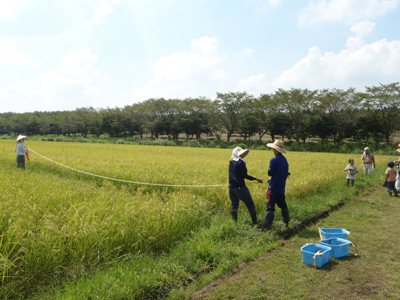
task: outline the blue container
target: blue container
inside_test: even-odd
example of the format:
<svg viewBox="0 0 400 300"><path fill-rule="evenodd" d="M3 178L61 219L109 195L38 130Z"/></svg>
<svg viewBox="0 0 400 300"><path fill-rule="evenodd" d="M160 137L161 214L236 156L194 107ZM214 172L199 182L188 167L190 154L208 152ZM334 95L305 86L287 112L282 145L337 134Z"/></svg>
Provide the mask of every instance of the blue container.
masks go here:
<svg viewBox="0 0 400 300"><path fill-rule="evenodd" d="M327 239L320 240L320 244L331 247L332 251L331 253L332 257L337 258L348 256L349 248L352 244L350 240L339 238L331 238Z"/></svg>
<svg viewBox="0 0 400 300"><path fill-rule="evenodd" d="M350 232L345 229L339 228L320 228L319 231L321 239L338 238L347 239L347 238L350 233Z"/></svg>
<svg viewBox="0 0 400 300"><path fill-rule="evenodd" d="M304 264L313 266L317 268L321 268L324 265L330 261L331 253L332 250L330 246L328 246L320 244L316 244L312 243L313 244L308 244L301 247L302 256L303 262Z"/></svg>

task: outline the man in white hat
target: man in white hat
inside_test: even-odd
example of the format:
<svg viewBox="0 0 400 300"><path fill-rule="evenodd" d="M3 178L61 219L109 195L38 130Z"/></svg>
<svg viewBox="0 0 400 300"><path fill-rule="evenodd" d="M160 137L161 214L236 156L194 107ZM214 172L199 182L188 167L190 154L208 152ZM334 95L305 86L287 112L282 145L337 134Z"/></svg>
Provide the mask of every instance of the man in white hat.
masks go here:
<svg viewBox="0 0 400 300"><path fill-rule="evenodd" d="M27 137L23 135L19 135L16 140L16 146L15 151L17 155L17 167L20 168L25 169L25 156L29 161L29 154L28 149L24 144L24 139Z"/></svg>
<svg viewBox="0 0 400 300"><path fill-rule="evenodd" d="M238 211L240 199L244 202L248 210L254 225L257 225L257 216L255 206L249 190L245 184L245 179L253 181L254 179L260 183L264 182L262 180L249 175L247 172L246 164L243 158L249 153L249 149L243 149L240 147L235 147L232 152L229 164L229 194L231 202L231 215L233 220L237 222Z"/></svg>
<svg viewBox="0 0 400 300"><path fill-rule="evenodd" d="M265 231L271 229L272 224L274 220L275 205L276 203L281 210L282 216L284 223L288 226L290 218L289 217L289 211L286 203L285 196L285 192L286 178L290 175L289 170L289 166L287 161L283 154L287 152L284 148L284 143L280 140L275 140L274 143L268 143L266 146L272 149L274 156L270 161L268 172L268 175L272 177L269 181L267 196L267 212L262 228Z"/></svg>
<svg viewBox="0 0 400 300"><path fill-rule="evenodd" d="M368 175L372 174L372 173L375 168L375 162L374 155L371 153L369 148L367 147L365 147L361 158L363 166L364 171L364 175Z"/></svg>

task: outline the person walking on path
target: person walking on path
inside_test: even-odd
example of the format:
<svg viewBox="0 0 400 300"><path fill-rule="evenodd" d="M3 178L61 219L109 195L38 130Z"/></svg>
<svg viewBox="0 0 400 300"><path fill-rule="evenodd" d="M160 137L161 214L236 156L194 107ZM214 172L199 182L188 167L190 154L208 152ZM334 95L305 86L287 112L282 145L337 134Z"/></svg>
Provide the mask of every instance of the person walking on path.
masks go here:
<svg viewBox="0 0 400 300"><path fill-rule="evenodd" d="M20 168L25 169L25 157L28 161L29 159L29 154L28 149L24 144L24 139L27 137L23 135L19 135L16 140L16 146L15 150L17 157L16 159L17 163L17 167Z"/></svg>
<svg viewBox="0 0 400 300"><path fill-rule="evenodd" d="M276 203L281 210L283 221L287 227L290 219L289 216L289 211L286 202L285 198L285 194L286 178L290 175L289 170L289 166L287 160L283 154L287 152L284 148L284 143L280 140L275 140L274 143L268 143L266 146L272 149L274 156L270 161L268 172L268 174L271 178L269 182L267 194L267 213L261 230L265 231L271 229L272 224L274 220L275 205Z"/></svg>
<svg viewBox="0 0 400 300"><path fill-rule="evenodd" d="M240 200L244 202L248 210L252 220L252 222L255 226L257 223L257 216L255 206L249 190L245 184L245 179L253 181L254 179L260 183L264 182L262 180L249 175L247 172L246 164L243 158L249 153L249 149L243 149L240 147L235 147L232 152L229 164L229 193L231 204L231 213L233 221L237 221L239 204Z"/></svg>
<svg viewBox="0 0 400 300"><path fill-rule="evenodd" d="M355 180L355 176L358 172L357 168L358 167L354 166L354 159L350 158L348 161L349 164L345 167L344 171L347 171L346 179L347 181L347 186L349 186L353 187L354 185Z"/></svg>
<svg viewBox="0 0 400 300"><path fill-rule="evenodd" d="M394 161L389 161L387 165L388 167L385 172L385 181L384 186L388 187L387 188L387 190L390 196L393 196L393 192L395 196L398 197L398 193L396 188L395 187L396 177L397 173L395 169L394 170L395 165Z"/></svg>
<svg viewBox="0 0 400 300"><path fill-rule="evenodd" d="M367 147L365 147L361 158L363 166L364 171L364 175L371 175L373 171L375 168L375 162L374 155L371 153L369 148Z"/></svg>

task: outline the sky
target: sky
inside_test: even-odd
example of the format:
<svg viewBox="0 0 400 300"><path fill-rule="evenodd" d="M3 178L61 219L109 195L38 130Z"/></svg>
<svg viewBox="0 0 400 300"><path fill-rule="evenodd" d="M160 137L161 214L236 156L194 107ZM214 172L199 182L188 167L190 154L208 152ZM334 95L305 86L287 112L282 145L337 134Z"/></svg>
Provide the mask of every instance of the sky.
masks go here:
<svg viewBox="0 0 400 300"><path fill-rule="evenodd" d="M400 81L400 0L167 0L0 0L0 112L23 112L72 110L83 107L104 108L122 107L154 98L178 99L204 97L214 100L217 92L246 92L257 97L261 94L272 93L278 89L305 88L311 89L354 88L363 91L365 87Z"/></svg>

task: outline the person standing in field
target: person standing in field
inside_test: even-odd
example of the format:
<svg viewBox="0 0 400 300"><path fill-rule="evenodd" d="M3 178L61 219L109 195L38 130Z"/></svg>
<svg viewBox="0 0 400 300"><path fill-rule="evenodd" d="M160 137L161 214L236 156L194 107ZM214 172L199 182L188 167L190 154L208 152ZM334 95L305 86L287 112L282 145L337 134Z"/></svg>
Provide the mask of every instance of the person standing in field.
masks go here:
<svg viewBox="0 0 400 300"><path fill-rule="evenodd" d="M249 149L243 149L240 147L235 147L232 152L232 154L229 163L229 193L231 204L231 215L233 220L237 222L239 203L241 199L244 202L248 210L252 220L252 222L255 226L257 223L257 216L255 206L249 190L245 184L245 179L253 181L254 179L260 183L264 182L262 180L249 175L247 172L246 164L244 158L249 153Z"/></svg>
<svg viewBox="0 0 400 300"><path fill-rule="evenodd" d="M357 168L358 167L354 166L354 159L350 158L348 161L349 164L345 167L344 171L347 171L346 180L347 178L347 186L352 186L353 188L355 180L355 176L358 172Z"/></svg>
<svg viewBox="0 0 400 300"><path fill-rule="evenodd" d="M387 190L390 196L393 196L393 192L395 196L398 197L398 193L395 187L396 177L397 173L394 167L395 167L395 165L394 161L389 161L387 165L388 167L385 172L385 184L384 184L387 188Z"/></svg>
<svg viewBox="0 0 400 300"><path fill-rule="evenodd" d="M269 165L268 174L271 178L269 181L267 195L267 212L262 228L263 231L270 230L272 226L274 220L275 208L275 203L281 210L283 221L288 228L289 221L289 212L285 198L285 189L287 177L290 175L289 170L289 166L287 160L283 154L287 152L284 148L284 143L280 140L275 140L274 143L268 143L266 146L272 149L274 156L270 161Z"/></svg>
<svg viewBox="0 0 400 300"><path fill-rule="evenodd" d="M15 150L17 157L16 159L17 163L17 167L20 168L25 169L25 157L28 161L29 159L29 154L28 149L24 144L24 139L27 137L23 135L19 135L16 140L16 146Z"/></svg>
<svg viewBox="0 0 400 300"><path fill-rule="evenodd" d="M396 172L396 178L395 187L398 192L400 192L400 155L399 158L395 161L394 161L396 168L395 166ZM396 151L398 152L399 156L400 154L400 145L399 143Z"/></svg>
<svg viewBox="0 0 400 300"><path fill-rule="evenodd" d="M363 166L364 171L364 175L368 175L372 174L372 173L375 168L375 162L374 155L371 153L369 148L367 147L365 147L361 158Z"/></svg>

